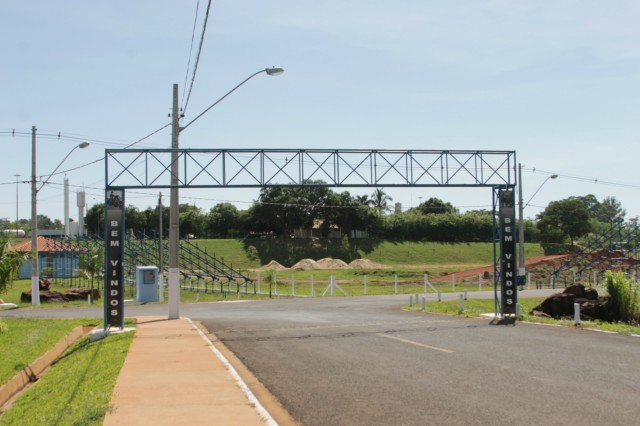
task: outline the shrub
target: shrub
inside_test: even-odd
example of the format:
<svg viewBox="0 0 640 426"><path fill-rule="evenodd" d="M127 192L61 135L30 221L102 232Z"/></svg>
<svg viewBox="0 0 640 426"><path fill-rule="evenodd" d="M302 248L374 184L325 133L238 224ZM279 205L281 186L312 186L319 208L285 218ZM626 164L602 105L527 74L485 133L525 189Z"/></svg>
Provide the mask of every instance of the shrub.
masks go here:
<svg viewBox="0 0 640 426"><path fill-rule="evenodd" d="M607 271L605 275L605 284L610 298L611 310L613 316L616 321L622 321L630 323L637 323L640 315L638 292L633 286L632 280L626 278L623 272L614 273Z"/></svg>

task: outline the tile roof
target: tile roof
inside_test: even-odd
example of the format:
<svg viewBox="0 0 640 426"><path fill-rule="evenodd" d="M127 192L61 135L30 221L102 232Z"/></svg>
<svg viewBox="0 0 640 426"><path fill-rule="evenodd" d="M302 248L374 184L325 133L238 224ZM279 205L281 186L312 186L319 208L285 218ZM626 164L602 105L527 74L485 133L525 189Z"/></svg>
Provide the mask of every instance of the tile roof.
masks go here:
<svg viewBox="0 0 640 426"><path fill-rule="evenodd" d="M63 242L42 236L37 236L37 248L38 252L59 252L80 251L79 248L68 243ZM10 247L10 249L19 252L31 252L32 248L31 240L16 244Z"/></svg>

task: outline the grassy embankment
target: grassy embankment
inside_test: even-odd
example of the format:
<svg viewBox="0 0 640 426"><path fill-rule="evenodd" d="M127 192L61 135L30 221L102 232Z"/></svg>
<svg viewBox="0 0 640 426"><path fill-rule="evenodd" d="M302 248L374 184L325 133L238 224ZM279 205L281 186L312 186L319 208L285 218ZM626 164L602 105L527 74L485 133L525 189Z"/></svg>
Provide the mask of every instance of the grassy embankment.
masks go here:
<svg viewBox="0 0 640 426"><path fill-rule="evenodd" d="M69 424L100 425L108 408L110 399L120 370L133 337L133 333L124 333L91 343L88 338L83 338L69 349L38 381L15 400L10 408L0 416L0 425L53 424ZM47 319L30 320L26 319L0 318L0 345L3 361L0 365L0 384L5 383L23 368L45 353L58 341L78 325L98 323L99 319L79 319L69 320Z"/></svg>

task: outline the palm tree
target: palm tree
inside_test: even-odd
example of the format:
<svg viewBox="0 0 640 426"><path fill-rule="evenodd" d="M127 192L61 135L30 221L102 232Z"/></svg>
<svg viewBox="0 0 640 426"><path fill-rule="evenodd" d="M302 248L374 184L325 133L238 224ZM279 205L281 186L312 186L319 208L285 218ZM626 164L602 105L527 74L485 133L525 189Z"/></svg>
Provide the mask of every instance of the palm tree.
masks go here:
<svg viewBox="0 0 640 426"><path fill-rule="evenodd" d="M382 188L376 188L372 194L369 201L371 206L377 209L381 213L392 210L392 207L388 204L393 201L393 198L386 194Z"/></svg>
<svg viewBox="0 0 640 426"><path fill-rule="evenodd" d="M85 275L90 281L91 290L93 289L94 279L102 274L103 264L104 266L104 258L102 250L96 247L91 247L87 253L80 256L79 263L79 268Z"/></svg>

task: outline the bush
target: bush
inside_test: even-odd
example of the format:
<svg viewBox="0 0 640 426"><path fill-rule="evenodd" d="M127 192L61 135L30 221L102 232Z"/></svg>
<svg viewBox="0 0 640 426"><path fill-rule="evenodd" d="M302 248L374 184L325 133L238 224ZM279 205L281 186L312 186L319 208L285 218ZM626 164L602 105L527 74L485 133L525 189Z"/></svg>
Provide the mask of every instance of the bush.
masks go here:
<svg viewBox="0 0 640 426"><path fill-rule="evenodd" d="M620 272L615 274L608 270L605 275L605 284L610 298L611 310L613 316L616 321L623 321L629 323L637 323L640 315L638 292L633 286L632 281L626 278L624 273Z"/></svg>

